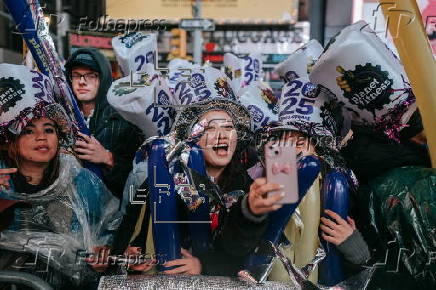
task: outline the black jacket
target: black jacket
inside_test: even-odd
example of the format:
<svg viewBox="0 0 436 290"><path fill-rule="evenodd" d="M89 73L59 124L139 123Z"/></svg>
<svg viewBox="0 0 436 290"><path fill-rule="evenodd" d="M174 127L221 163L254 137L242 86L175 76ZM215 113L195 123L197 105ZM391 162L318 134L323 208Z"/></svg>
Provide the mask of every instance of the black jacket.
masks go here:
<svg viewBox="0 0 436 290"><path fill-rule="evenodd" d="M359 179L360 186L358 191L350 197L352 204L352 210L358 227L372 252L372 259L367 265L371 265L376 262L381 266L373 267L375 271L367 280L368 289L412 289L413 287L421 289L434 289L434 282L429 282L429 276L422 265L426 263L425 255L420 255L415 248L428 250L421 244L432 246L431 242L427 243L426 238L415 238L423 233L431 232L422 225L424 220L431 225L432 212L426 204L432 204L425 198L426 194L431 195L432 188L431 177L425 176L431 166L430 156L426 148L407 140L423 130L418 112L409 122L409 127L400 132L400 143L395 142L383 134L374 132L371 128L360 126L353 126L353 138L342 151L346 160ZM422 273L414 278L411 273L417 269L421 269ZM425 262L418 263L414 257L418 257ZM421 192L415 190L422 187ZM406 254L400 256L402 250ZM405 166L419 166L414 168Z"/></svg>
<svg viewBox="0 0 436 290"><path fill-rule="evenodd" d="M106 185L114 195L120 198L122 195L126 179L132 168L132 162L135 153L143 140L142 132L135 126L125 120L111 107L107 101L107 94L112 82L112 75L110 63L105 56L96 49L83 48L85 49L79 49L72 54L65 65L66 69L67 75L71 74L72 65L77 56L81 54L89 54L98 64L100 68L100 86L97 93L95 109L90 120L90 130L92 135L108 150L113 154L115 166L110 170L103 168L103 178Z"/></svg>

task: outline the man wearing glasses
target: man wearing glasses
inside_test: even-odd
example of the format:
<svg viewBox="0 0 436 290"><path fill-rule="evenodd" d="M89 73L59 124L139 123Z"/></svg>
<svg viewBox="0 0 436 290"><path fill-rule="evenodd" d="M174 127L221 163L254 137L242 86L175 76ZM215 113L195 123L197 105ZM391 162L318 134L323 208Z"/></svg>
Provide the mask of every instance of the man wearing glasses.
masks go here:
<svg viewBox="0 0 436 290"><path fill-rule="evenodd" d="M81 139L76 142L75 150L81 160L85 160L102 165L104 182L114 195L120 198L128 175L132 168L132 162L135 153L142 141L142 133L137 127L123 119L107 102L107 93L112 81L112 72L110 64L106 57L96 49L85 48L76 50L69 58L65 66L66 72L69 77L70 84L79 106L91 132L91 136L80 134Z"/></svg>

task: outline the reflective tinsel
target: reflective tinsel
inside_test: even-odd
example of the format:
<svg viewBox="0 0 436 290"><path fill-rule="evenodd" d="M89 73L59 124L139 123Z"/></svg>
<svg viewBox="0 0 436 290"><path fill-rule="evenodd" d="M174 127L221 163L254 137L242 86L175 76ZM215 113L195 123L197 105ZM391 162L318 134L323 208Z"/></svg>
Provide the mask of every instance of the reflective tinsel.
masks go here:
<svg viewBox="0 0 436 290"><path fill-rule="evenodd" d="M101 278L98 290L99 289L139 289L172 289L176 290L191 289L203 289L208 290L217 289L269 289L273 290L286 289L301 289L300 287L280 282L274 282L270 281L263 284L255 284L235 278L216 276L204 276L200 275L196 276L172 275L155 275L151 276L147 275L123 276L119 276L106 276Z"/></svg>

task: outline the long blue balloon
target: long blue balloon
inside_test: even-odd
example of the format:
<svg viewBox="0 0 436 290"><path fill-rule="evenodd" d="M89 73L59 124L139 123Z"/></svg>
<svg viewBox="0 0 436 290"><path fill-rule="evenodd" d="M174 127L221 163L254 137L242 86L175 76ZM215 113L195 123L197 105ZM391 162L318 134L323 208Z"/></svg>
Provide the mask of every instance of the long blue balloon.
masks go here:
<svg viewBox="0 0 436 290"><path fill-rule="evenodd" d="M181 253L179 227L177 223L179 219L177 207L177 199L174 188L174 181L168 170L168 164L166 160L165 147L165 142L162 138L154 140L149 148L148 171L148 176L147 180L149 188L150 199L150 206L152 218L153 239L156 253L158 260L165 261L169 261L181 258ZM158 270L162 271L170 269L158 264Z"/></svg>
<svg viewBox="0 0 436 290"><path fill-rule="evenodd" d="M295 210L317 177L320 171L320 161L313 156L305 156L298 163L298 177L299 199L296 203L284 205L282 208L269 214L269 222L268 227L264 235L262 244L267 244L271 241L274 245L278 245L282 237L284 228L285 228ZM245 269L249 271L252 275L256 276L257 280L261 282L266 279L274 256L270 254L259 254L253 253L247 260Z"/></svg>
<svg viewBox="0 0 436 290"><path fill-rule="evenodd" d="M35 24L29 4L26 0L4 0L4 2L16 24L17 31L21 34L27 45L39 70L46 76L50 77L51 72L56 72L56 74L62 74L62 76L53 76L54 82L64 82L65 84L63 88L67 90L65 98L71 103L71 109L80 131L86 135L90 135L90 132L84 120L70 87L66 84L65 77L60 66L60 61L54 58L57 52L53 51L48 52L38 32L38 28ZM83 165L100 177L102 177L102 172L100 167L93 163L85 161ZM38 0L31 0L33 5L39 6ZM65 108L67 112L71 111ZM54 65L58 67L50 67ZM60 85L56 83L55 85Z"/></svg>
<svg viewBox="0 0 436 290"><path fill-rule="evenodd" d="M31 52L39 70L46 76L50 76L51 71L55 69L50 66L50 56L47 55L46 49L43 44L40 36L38 33L38 28L34 22L29 4L24 0L4 0L4 3L8 9L16 24L17 29L22 36ZM71 102L74 112L74 116L78 124L80 131L89 135L89 131L79 109L71 91L69 101ZM33 5L39 6L38 0L31 0ZM59 60L55 60L51 59L52 63L56 61L56 65L60 66ZM61 78L65 79L64 74ZM58 79L61 76L57 76ZM68 85L66 87L70 89Z"/></svg>
<svg viewBox="0 0 436 290"><path fill-rule="evenodd" d="M336 213L346 220L348 215L349 199L349 190L347 178L344 174L335 170L327 174L324 179L322 191L323 208L328 209ZM342 257L335 245L321 239L326 253L325 259L320 263L319 280L320 283L327 286L333 286L345 279L342 262Z"/></svg>
<svg viewBox="0 0 436 290"><path fill-rule="evenodd" d="M194 256L206 252L210 249L211 241L210 213L208 196L201 191L201 185L197 185L200 197L204 198L204 202L194 211L189 211L188 218L191 223L189 223L189 227L192 244L192 251ZM191 144L191 149L188 163L188 167L196 171L203 176L207 176L204 157L201 148L195 144Z"/></svg>
<svg viewBox="0 0 436 290"><path fill-rule="evenodd" d="M50 70L48 61L46 56L44 53L43 47L35 25L29 5L25 0L4 0L4 4L8 9L16 24L16 27L22 36L31 52L34 57L35 62L40 71L48 77Z"/></svg>

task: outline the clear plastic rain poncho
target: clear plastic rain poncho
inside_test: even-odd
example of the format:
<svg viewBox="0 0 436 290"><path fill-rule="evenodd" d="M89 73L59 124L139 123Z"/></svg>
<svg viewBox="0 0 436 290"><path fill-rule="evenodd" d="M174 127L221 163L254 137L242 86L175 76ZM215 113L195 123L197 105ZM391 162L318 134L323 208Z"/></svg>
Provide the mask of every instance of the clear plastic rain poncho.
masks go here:
<svg viewBox="0 0 436 290"><path fill-rule="evenodd" d="M14 192L14 184L9 190L0 192L0 198L25 200L33 206L29 208L16 210L15 219L9 228L0 233L0 249L20 253L34 254L34 261L45 264L48 273L54 269L67 276L71 283L78 285L94 276L94 272L84 260L87 253L93 253L93 247L111 245L112 234L117 228L122 219L118 212L119 202L106 188L100 179L88 170L81 167L79 163L74 156L67 154L59 154L59 177L46 189L30 194ZM20 267L25 271L29 267L28 263ZM0 168L4 168L5 164L0 161ZM45 271L40 269L34 272Z"/></svg>

